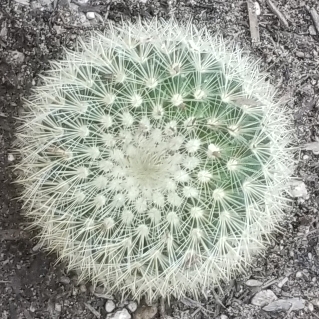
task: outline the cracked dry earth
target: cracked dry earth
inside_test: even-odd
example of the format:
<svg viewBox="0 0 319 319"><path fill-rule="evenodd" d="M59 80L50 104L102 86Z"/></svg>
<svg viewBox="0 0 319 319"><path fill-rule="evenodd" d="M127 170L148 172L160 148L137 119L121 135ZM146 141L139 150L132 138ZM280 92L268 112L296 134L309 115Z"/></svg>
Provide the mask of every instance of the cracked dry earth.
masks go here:
<svg viewBox="0 0 319 319"><path fill-rule="evenodd" d="M259 0L260 14L258 18L260 37L260 43L252 46L246 1L164 0L144 1L96 1L82 0L70 2L66 0L0 0L0 176L1 180L0 203L0 319L34 318L71 319L115 318L119 319L184 318L254 319L269 318L319 318L319 225L318 216L319 194L319 157L317 153L319 132L319 27L311 14L312 10L319 12L319 3L314 0L273 0L278 10L286 18L288 25L284 25L270 8L268 0ZM132 300L121 300L120 296L110 296L100 289L93 290L90 285L79 282L75 273L66 273L64 264L55 264L56 255L45 254L32 238L35 234L25 231L26 224L21 213L21 204L16 200L17 190L13 183L14 177L10 165L16 160L9 151L15 133L16 119L21 111L23 98L28 96L31 86L37 83L39 74L48 67L48 61L62 57L62 45L72 49L77 37L92 29L104 29L107 21L135 20L139 15L144 19L156 16L167 18L173 14L179 20L193 19L194 23L206 26L212 32L220 32L225 38L234 41L260 59L262 70L267 71L272 82L277 83L281 97L285 97L293 118L299 145L306 148L298 154L296 174L304 184L303 195L295 200L283 226L284 232L276 235L262 257L257 258L246 274L237 276L231 283L223 285L222 289L211 289L198 303L186 298L166 304L160 301L156 304L148 305L144 299L138 304Z"/></svg>

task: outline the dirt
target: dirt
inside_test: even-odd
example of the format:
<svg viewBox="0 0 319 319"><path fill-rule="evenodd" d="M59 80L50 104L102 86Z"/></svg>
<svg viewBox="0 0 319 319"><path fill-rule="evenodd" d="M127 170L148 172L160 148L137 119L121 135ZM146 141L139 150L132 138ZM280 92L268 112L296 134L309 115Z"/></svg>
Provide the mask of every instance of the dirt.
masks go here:
<svg viewBox="0 0 319 319"><path fill-rule="evenodd" d="M62 263L55 264L56 256L42 251L33 238L35 234L25 230L26 221L23 217L21 204L17 199L18 191L14 183L14 174L11 166L15 160L10 152L19 115L23 109L23 101L30 93L31 87L37 83L39 74L49 67L48 60L62 58L62 47L73 48L77 36L85 34L88 29L104 29L104 21L135 20L140 14L144 20L155 15L167 19L173 14L179 21L192 19L195 24L207 27L212 33L219 32L226 38L235 42L260 60L261 68L269 73L270 80L278 86L280 95L286 98L289 111L294 119L297 140L300 147L319 138L319 30L315 29L308 7L319 11L319 3L315 0L272 0L288 21L288 28L281 23L277 16L270 11L266 1L260 1L261 14L259 18L260 44L252 45L246 1L177 1L156 0L152 1L91 1L83 6L68 5L68 0L41 1L17 0L0 0L0 176L1 180L0 203L0 319L35 318L74 319L107 318L104 306L106 297L94 291L90 284L79 283L76 274L66 272L66 267ZM309 195L307 199L294 200L283 225L283 234L277 234L262 257L257 258L246 274L237 276L231 283L223 286L223 292L218 288L208 291L200 304L187 299L164 306L159 304L157 317L165 314L175 318L219 318L223 319L280 318L319 318L319 225L318 216L319 194L319 155L302 150L296 158L296 175L305 183ZM252 297L263 289L270 289L280 300L295 297L303 299L305 305L298 310L292 307L287 311L266 311L251 303ZM252 288L245 284L249 278L261 281L262 286ZM96 12L96 18L93 22L84 21L85 12ZM125 306L115 297L118 309ZM75 14L73 9L79 9L81 15Z"/></svg>

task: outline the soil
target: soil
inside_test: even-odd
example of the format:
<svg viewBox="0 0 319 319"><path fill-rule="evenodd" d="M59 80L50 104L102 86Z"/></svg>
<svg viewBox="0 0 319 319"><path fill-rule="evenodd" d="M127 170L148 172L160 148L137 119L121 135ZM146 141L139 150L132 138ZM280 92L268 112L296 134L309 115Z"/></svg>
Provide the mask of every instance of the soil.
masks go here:
<svg viewBox="0 0 319 319"><path fill-rule="evenodd" d="M18 116L23 110L23 101L30 93L31 87L37 83L39 74L50 66L47 61L62 58L62 47L73 48L76 38L91 29L103 29L108 20L118 23L122 20L133 20L140 16L144 19L156 16L168 19L173 13L178 20L192 20L196 24L206 26L212 33L219 32L227 39L231 40L260 60L261 68L269 73L270 80L278 86L280 95L286 99L289 110L294 119L297 140L302 149L306 143L315 142L319 135L319 32L316 28L309 9L313 8L319 13L319 3L315 0L272 0L288 22L287 28L270 9L268 0L258 1L262 13L258 16L260 43L253 46L249 26L249 19L246 1L224 0L166 0L140 1L128 0L76 2L70 4L67 0L0 0L0 176L1 180L0 203L0 319L32 318L77 319L106 318L107 314L104 308L107 297L87 284L79 283L76 274L66 272L65 265L55 262L56 256L42 251L33 238L35 234L25 230L26 222L23 217L21 203L16 199L18 195L11 165L16 161L10 151L14 137ZM168 305L159 304L155 317L192 318L248 319L271 318L319 318L319 223L318 219L319 191L319 157L310 150L302 150L296 159L297 165L296 174L306 185L308 196L294 200L283 226L283 234L277 234L262 257L257 258L246 274L237 276L232 282L207 292L200 303L191 300L173 301ZM302 301L301 307L291 306L287 309L271 310L255 305L252 299L259 292L267 289L272 291L280 301L295 297ZM88 12L95 12L95 19L88 21L84 15ZM114 296L118 310L126 305ZM247 279L259 280L256 287L251 287ZM134 314L134 318L151 318L144 312L143 317Z"/></svg>

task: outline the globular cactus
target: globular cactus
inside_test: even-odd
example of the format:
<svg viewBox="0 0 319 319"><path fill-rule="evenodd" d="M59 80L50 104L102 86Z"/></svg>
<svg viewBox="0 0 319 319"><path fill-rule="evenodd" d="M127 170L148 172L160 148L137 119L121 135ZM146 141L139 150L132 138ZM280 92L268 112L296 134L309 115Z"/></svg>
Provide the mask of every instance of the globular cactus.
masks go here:
<svg viewBox="0 0 319 319"><path fill-rule="evenodd" d="M117 27L110 25L106 33L95 33L79 42L74 52L67 51L63 61L52 63L52 67L27 103L28 110L24 116L18 135L16 148L21 158L19 183L23 185L22 199L32 226L40 227L40 241L68 262L69 268L79 270L81 279L103 284L111 291L138 298L145 295L149 298L191 295L197 297L202 290L232 278L235 273L246 269L253 255L261 251L272 231L278 229L286 205L285 190L293 170L290 123L284 107L276 100L276 91L259 71L258 65L236 47L228 44L220 36L211 36L205 29L198 29L190 23L181 25L174 20L163 22L156 19L146 23L126 24Z"/></svg>

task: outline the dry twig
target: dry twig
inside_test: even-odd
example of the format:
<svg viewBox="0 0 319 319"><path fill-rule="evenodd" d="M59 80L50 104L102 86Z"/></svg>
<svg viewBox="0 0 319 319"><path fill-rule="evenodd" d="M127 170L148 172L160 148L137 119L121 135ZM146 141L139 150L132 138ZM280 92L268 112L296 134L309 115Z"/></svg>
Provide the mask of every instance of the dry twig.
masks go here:
<svg viewBox="0 0 319 319"><path fill-rule="evenodd" d="M259 28L258 24L258 20L256 12L256 8L254 3L253 0L247 0L247 4L249 16L249 20L251 36L253 44L260 42Z"/></svg>
<svg viewBox="0 0 319 319"><path fill-rule="evenodd" d="M101 318L101 314L97 311L90 305L88 303L84 303L85 307L94 315L99 319Z"/></svg>
<svg viewBox="0 0 319 319"><path fill-rule="evenodd" d="M308 6L307 9L309 12L313 21L315 28L317 31L318 33L319 31L319 15L313 6L311 9Z"/></svg>
<svg viewBox="0 0 319 319"><path fill-rule="evenodd" d="M287 19L285 17L279 10L274 3L270 0L266 0L266 2L268 5L270 9L279 19L282 24L287 28L289 27L289 25Z"/></svg>

